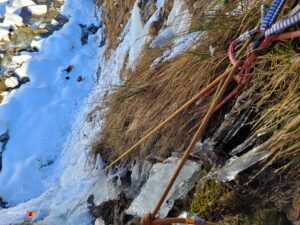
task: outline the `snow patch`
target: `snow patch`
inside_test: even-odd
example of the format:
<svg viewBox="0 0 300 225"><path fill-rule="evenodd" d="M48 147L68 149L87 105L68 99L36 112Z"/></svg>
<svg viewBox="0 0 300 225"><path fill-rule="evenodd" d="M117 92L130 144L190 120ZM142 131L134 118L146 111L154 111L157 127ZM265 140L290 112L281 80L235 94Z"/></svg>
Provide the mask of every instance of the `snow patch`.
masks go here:
<svg viewBox="0 0 300 225"><path fill-rule="evenodd" d="M28 10L34 15L43 15L47 13L47 5L31 5L33 6L28 6Z"/></svg>
<svg viewBox="0 0 300 225"><path fill-rule="evenodd" d="M19 83L17 78L15 77L8 77L10 78L6 78L5 81L5 86L9 88L16 88L14 87L18 86Z"/></svg>
<svg viewBox="0 0 300 225"><path fill-rule="evenodd" d="M156 38L154 39L150 45L151 48L162 47L170 43L171 40L181 35L185 35L188 30L190 25L191 16L189 12L188 8L185 2L180 0L175 0L173 6L173 7L168 17L168 19L166 23L166 28L160 31L160 32Z"/></svg>
<svg viewBox="0 0 300 225"><path fill-rule="evenodd" d="M9 13L7 13L3 22L4 24L9 25L14 27L18 26L22 26L23 25L23 21L22 17L19 16L15 14Z"/></svg>
<svg viewBox="0 0 300 225"><path fill-rule="evenodd" d="M18 56L14 56L12 57L12 61L18 64L21 64L31 59L33 57L30 55L20 55Z"/></svg>

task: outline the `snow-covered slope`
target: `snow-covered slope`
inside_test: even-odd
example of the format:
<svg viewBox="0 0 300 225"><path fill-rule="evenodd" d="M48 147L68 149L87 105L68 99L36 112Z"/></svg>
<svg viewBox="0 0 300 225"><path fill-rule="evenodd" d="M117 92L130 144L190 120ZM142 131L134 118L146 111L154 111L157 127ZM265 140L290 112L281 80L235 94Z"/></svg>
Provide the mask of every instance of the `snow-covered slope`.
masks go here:
<svg viewBox="0 0 300 225"><path fill-rule="evenodd" d="M101 20L101 13L97 11L93 0L67 0L64 6L63 14L69 17L69 22L64 27L42 42L39 53L31 53L32 59L26 62L19 71L30 78L30 82L20 88L9 93L4 102L0 106L0 117L8 126L10 138L3 154L3 168L0 174L0 195L5 198L11 208L0 210L0 225L22 222L26 217L26 210L34 209L38 210L38 216L34 220L41 224L87 224L91 219L87 214L86 200L94 188L102 189L97 199L107 198L114 193L112 187L106 188L109 183L104 181L102 176L95 176L89 166L85 149L90 145L89 137L93 135L90 128L90 124L84 123L91 99L84 100L92 90L97 82L96 74L102 52L99 45L103 37L103 32L100 28L97 33L89 36L88 44L82 46L81 41L82 32L80 24L87 25L93 24L99 27ZM68 75L65 70L71 64L73 69ZM84 77L81 82L76 81L78 76ZM100 78L99 82L103 83Z"/></svg>

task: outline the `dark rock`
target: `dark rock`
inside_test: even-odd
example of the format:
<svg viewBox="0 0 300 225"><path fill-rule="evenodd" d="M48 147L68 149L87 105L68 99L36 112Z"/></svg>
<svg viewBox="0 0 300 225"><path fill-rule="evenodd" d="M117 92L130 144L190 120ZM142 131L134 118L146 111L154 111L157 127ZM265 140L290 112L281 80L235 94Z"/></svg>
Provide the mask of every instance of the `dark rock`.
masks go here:
<svg viewBox="0 0 300 225"><path fill-rule="evenodd" d="M3 208L8 208L7 205L8 203L4 200L2 196L0 194L0 209Z"/></svg>
<svg viewBox="0 0 300 225"><path fill-rule="evenodd" d="M81 41L82 45L83 45L87 44L89 35L95 34L99 29L102 26L98 27L93 24L92 24L89 26L81 24L78 25L80 26L82 30L82 34Z"/></svg>
<svg viewBox="0 0 300 225"><path fill-rule="evenodd" d="M117 224L124 225L128 222L133 219L133 216L126 214L126 210L130 205L132 201L132 199L127 199L125 193L121 192L118 197L118 198L114 200L110 200L102 203L98 206L94 206L94 197L90 196L87 201L88 201L88 206L90 210L91 215L95 218L102 218L102 219L107 225L112 224Z"/></svg>
<svg viewBox="0 0 300 225"><path fill-rule="evenodd" d="M33 14L29 11L28 7L23 7L21 10L20 16L22 17L23 21L24 24L28 24L32 15Z"/></svg>

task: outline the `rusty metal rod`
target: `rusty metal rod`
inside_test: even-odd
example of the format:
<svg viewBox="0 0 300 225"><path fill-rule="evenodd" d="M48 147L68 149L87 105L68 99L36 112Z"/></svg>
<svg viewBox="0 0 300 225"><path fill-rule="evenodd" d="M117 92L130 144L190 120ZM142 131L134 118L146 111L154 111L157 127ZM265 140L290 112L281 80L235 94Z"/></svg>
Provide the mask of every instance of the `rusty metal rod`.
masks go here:
<svg viewBox="0 0 300 225"><path fill-rule="evenodd" d="M198 140L202 138L204 132L216 106L221 99L227 87L231 81L231 80L235 74L241 63L240 59L232 68L217 96L214 99L200 126L197 131L188 147L185 152L174 173L172 177L157 204L155 208L151 214L153 219L155 217L165 200L168 194L176 179L188 158L195 145Z"/></svg>
<svg viewBox="0 0 300 225"><path fill-rule="evenodd" d="M207 221L204 223L196 223L198 222L193 219L189 218L159 218L161 219L156 219L152 221L151 225L158 225L171 224L176 223L187 224L204 225L213 225L215 224Z"/></svg>

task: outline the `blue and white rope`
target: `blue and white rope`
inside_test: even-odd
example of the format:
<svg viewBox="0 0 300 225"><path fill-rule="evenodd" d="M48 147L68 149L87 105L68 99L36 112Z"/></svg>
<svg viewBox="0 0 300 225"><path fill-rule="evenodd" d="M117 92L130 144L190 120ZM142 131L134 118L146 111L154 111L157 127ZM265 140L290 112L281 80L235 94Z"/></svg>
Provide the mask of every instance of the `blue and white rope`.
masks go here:
<svg viewBox="0 0 300 225"><path fill-rule="evenodd" d="M300 11L299 11L293 15L292 16L285 19L281 20L276 23L270 28L265 31L265 36L267 37L276 34L280 33L290 27L300 22Z"/></svg>
<svg viewBox="0 0 300 225"><path fill-rule="evenodd" d="M263 19L262 23L261 24L260 30L261 32L265 32L268 28L270 28L272 24L273 24L282 8L286 0L274 0L271 5L269 10L267 14Z"/></svg>

